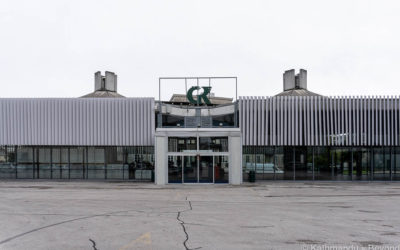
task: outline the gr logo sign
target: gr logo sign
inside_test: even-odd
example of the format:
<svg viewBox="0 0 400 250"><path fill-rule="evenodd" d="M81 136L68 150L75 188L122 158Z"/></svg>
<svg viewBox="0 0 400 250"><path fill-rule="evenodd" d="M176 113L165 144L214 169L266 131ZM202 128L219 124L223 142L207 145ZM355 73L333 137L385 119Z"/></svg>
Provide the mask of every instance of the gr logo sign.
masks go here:
<svg viewBox="0 0 400 250"><path fill-rule="evenodd" d="M211 91L211 87L207 87L203 86L203 87L196 86L192 86L188 91L186 96L190 103L195 104L202 104L202 100L206 105L211 105L211 103L208 98L207 96L210 92ZM197 99L196 101L193 97L193 92L196 90L201 90L199 89L203 89L203 93L199 95L196 95Z"/></svg>

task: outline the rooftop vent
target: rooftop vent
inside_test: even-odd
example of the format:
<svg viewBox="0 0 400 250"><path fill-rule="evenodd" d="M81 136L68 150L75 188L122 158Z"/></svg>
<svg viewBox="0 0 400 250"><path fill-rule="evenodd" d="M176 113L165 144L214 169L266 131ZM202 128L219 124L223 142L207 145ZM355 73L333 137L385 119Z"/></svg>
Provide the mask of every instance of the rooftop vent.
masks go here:
<svg viewBox="0 0 400 250"><path fill-rule="evenodd" d="M105 71L105 76L102 76L100 71L97 71L95 74L95 91L110 91L117 92L117 76L115 73L107 71Z"/></svg>
<svg viewBox="0 0 400 250"><path fill-rule="evenodd" d="M307 90L307 71L301 68L299 74L295 74L295 70L291 69L284 72L283 77L283 83L284 91L295 89L303 89Z"/></svg>
<svg viewBox="0 0 400 250"><path fill-rule="evenodd" d="M105 71L105 76L102 76L100 71L95 72L95 91L89 94L83 96L81 97L90 98L97 98L97 97L102 98L111 97L118 98L125 97L117 93L117 76L114 72Z"/></svg>

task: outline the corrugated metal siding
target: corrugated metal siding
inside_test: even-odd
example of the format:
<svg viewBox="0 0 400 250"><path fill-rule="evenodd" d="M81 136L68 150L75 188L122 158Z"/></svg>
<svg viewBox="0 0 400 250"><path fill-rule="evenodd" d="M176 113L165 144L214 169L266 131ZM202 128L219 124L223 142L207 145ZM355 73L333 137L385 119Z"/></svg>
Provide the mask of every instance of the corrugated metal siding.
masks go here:
<svg viewBox="0 0 400 250"><path fill-rule="evenodd" d="M154 98L48 98L6 98L0 100L0 145L94 145L125 146L150 146L154 144L155 119L154 108Z"/></svg>
<svg viewBox="0 0 400 250"><path fill-rule="evenodd" d="M377 146L398 146L400 141L399 133L400 98L391 96L381 97L334 97L312 96L277 96L273 97L239 97L240 125L243 138L243 145L259 145L282 146L286 145L329 146Z"/></svg>

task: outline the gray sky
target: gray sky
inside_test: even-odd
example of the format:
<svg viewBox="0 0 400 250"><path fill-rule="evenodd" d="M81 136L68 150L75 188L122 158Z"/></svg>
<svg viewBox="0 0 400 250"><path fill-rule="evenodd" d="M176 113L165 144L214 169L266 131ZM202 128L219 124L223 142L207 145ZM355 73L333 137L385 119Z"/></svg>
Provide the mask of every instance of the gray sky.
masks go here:
<svg viewBox="0 0 400 250"><path fill-rule="evenodd" d="M400 61L400 5L398 1L339 0L331 1L312 0L294 1L281 0L277 1L189 0L104 1L40 0L32 1L0 0L0 53L1 97L77 97L93 91L93 72L108 70L118 73L119 92L126 96L158 96L158 76L238 76L239 96L252 95L270 96L282 91L282 74L284 70L304 68L308 70L308 89L324 95L400 95L399 73ZM219 97L224 93L216 93Z"/></svg>

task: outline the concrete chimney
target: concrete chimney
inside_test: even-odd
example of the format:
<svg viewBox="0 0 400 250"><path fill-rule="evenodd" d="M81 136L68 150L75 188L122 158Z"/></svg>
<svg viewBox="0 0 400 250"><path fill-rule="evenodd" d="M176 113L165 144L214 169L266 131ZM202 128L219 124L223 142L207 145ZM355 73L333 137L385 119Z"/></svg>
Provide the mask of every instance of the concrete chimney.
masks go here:
<svg viewBox="0 0 400 250"><path fill-rule="evenodd" d="M303 69L300 69L300 71L298 75L295 76L300 80L298 80L299 84L298 86L295 86L302 89L307 89L307 71Z"/></svg>
<svg viewBox="0 0 400 250"><path fill-rule="evenodd" d="M296 70L292 69L284 72L283 77L283 85L284 91L288 90L296 88L295 87L295 71Z"/></svg>
<svg viewBox="0 0 400 250"><path fill-rule="evenodd" d="M291 69L284 72L283 77L283 85L284 91L295 89L307 89L307 71L301 68L299 74L295 74L295 70Z"/></svg>
<svg viewBox="0 0 400 250"><path fill-rule="evenodd" d="M103 89L102 84L102 76L100 71L97 71L95 74L95 91Z"/></svg>
<svg viewBox="0 0 400 250"><path fill-rule="evenodd" d="M105 72L105 76L102 76L100 71L97 71L95 74L95 91L108 91L117 92L117 76L115 73L107 71Z"/></svg>

